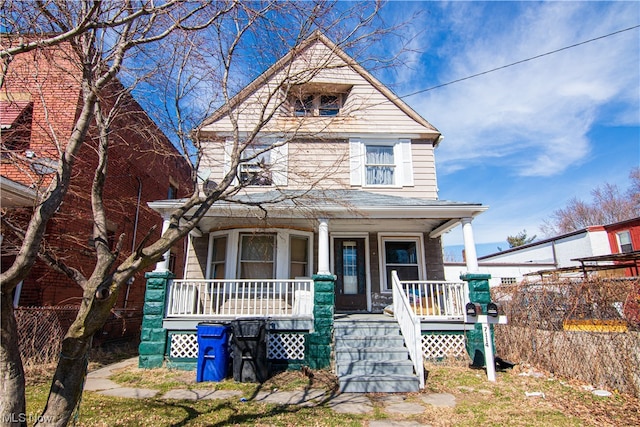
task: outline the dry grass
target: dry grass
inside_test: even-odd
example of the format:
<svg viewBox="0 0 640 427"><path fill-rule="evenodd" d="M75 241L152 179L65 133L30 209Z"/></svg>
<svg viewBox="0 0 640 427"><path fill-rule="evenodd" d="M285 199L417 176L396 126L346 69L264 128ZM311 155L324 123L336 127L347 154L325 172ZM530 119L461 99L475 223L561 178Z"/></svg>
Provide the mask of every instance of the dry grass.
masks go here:
<svg viewBox="0 0 640 427"><path fill-rule="evenodd" d="M307 408L293 405L275 405L251 401L243 402L236 397L220 401L169 401L158 398L140 400L108 397L92 392L84 392L78 425L141 425L167 426L171 425L196 426L248 425L259 426L364 426L372 419L413 421L436 427L475 425L492 426L640 426L640 405L638 399L614 392L611 397L597 397L583 387L587 385L578 381L560 378L549 373L518 365L510 370L497 373L497 383L488 382L484 371L470 369L465 361L426 365L428 375L425 391L393 396L381 393L368 395L374 407L374 413L363 415L338 414L325 405ZM142 386L162 390L180 388L237 389L249 397L261 390L270 391L277 389L281 391L314 388L335 390L337 378L329 371L291 371L278 374L262 385L235 382L231 379L218 383L195 383L195 372L163 369L146 370L130 367L116 373L112 378L124 386L137 387ZM384 410L389 399L400 399L408 403L422 403L422 398L428 393L449 393L455 396L457 404L454 408L425 406L425 410L419 415L395 414ZM49 384L28 387L29 406L34 409L43 404ZM542 392L544 397L527 397L525 392Z"/></svg>

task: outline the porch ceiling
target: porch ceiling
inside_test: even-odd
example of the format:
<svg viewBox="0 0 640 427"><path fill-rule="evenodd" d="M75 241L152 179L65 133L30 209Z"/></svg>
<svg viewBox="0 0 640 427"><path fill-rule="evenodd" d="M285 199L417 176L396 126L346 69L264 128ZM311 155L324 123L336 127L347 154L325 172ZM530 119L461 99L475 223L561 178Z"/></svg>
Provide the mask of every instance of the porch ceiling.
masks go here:
<svg viewBox="0 0 640 427"><path fill-rule="evenodd" d="M429 232L439 229L438 236L453 227L463 218L472 218L489 208L481 204L402 197L375 193L359 190L338 190L284 191L273 190L264 192L239 195L229 200L221 200L215 203L201 223L201 230L207 230L213 223L217 227L262 223L271 226L290 226L314 229L317 224L317 217L330 219L332 232L344 227L348 231L378 229L382 227L389 231L398 231L418 229ZM167 200L148 203L150 207L160 212L167 212L182 202L178 200Z"/></svg>

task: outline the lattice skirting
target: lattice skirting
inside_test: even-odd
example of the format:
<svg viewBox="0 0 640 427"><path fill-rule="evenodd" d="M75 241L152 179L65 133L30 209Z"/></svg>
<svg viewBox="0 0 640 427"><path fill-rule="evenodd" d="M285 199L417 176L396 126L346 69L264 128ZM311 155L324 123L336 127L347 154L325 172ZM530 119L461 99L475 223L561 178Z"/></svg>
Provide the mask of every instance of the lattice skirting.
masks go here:
<svg viewBox="0 0 640 427"><path fill-rule="evenodd" d="M428 359L451 357L461 357L466 355L465 338L464 334L429 334L422 336L422 346L424 357Z"/></svg>
<svg viewBox="0 0 640 427"><path fill-rule="evenodd" d="M175 333L169 335L170 339L169 356L175 358L198 358L198 351L197 334L191 333Z"/></svg>
<svg viewBox="0 0 640 427"><path fill-rule="evenodd" d="M267 334L267 358L275 360L304 360L305 335L296 333L279 334ZM191 333L170 333L169 356L173 358L197 358L198 352L197 334Z"/></svg>
<svg viewBox="0 0 640 427"><path fill-rule="evenodd" d="M290 334L269 334L267 342L267 356L269 359L284 360L303 360L304 356L305 338L304 334L288 333Z"/></svg>

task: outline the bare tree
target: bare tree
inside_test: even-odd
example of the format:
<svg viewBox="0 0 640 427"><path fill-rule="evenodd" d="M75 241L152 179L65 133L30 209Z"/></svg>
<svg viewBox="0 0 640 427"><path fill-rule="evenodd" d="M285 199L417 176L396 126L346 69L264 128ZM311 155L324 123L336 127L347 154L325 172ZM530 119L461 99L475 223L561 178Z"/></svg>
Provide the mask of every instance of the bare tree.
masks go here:
<svg viewBox="0 0 640 427"><path fill-rule="evenodd" d="M2 284L2 342L0 348L3 390L0 402L3 425L14 419L4 415L25 413L24 375L18 349L16 326L10 295L19 281L25 277L37 257L44 259L75 280L83 290L83 298L77 317L64 338L61 354L41 421L53 419L52 425L67 425L78 404L93 334L105 323L120 288L137 272L157 262L170 247L192 230L215 202L229 199L252 181L239 179L240 164L260 160L261 156L286 142L281 141L265 146L255 146L256 137L267 125L295 88L332 64L318 63L302 70L292 68L291 57L277 64L284 77L271 85L255 112L251 131L240 136L238 102L244 95L237 90L248 76L237 71L254 64L268 63L286 51L297 52L315 30L330 33L342 48L362 45L372 34L377 35L394 30L382 28L376 20L380 4L374 3L348 5L324 2L274 2L250 3L231 1L193 3L174 0L163 2L86 2L5 2L2 18L14 36L4 39L1 52L3 85L13 57L66 42L72 47L70 55L81 76L82 94L80 111L70 137L55 141L59 156L54 178L41 196L26 227L5 223L22 241L13 264L0 276ZM135 87L150 87L160 74L163 94L170 101L161 107L175 132L182 154L191 166L193 193L170 215L170 226L158 240L147 239L123 257L122 236L113 250L108 244L107 217L103 196L107 170L111 126L126 95ZM97 162L89 193L92 209L94 269L87 275L67 265L42 245L46 225L55 214L70 189L76 156L91 127L96 129L95 153ZM190 130L211 112L210 108L218 108L214 115L228 117L232 126L229 166L222 180L204 189L201 164L205 151L200 127ZM121 95L105 98L102 93L118 77L128 85ZM331 173L333 165L328 165L317 175L300 179L310 187ZM297 128L287 128L288 138L297 133Z"/></svg>
<svg viewBox="0 0 640 427"><path fill-rule="evenodd" d="M606 183L591 190L592 202L586 202L577 198L572 198L566 206L553 212L550 219L544 221L541 230L547 237L582 229L590 226L611 224L640 216L640 188L639 184L640 168L635 168L629 173L632 184L626 192L622 194L617 185Z"/></svg>

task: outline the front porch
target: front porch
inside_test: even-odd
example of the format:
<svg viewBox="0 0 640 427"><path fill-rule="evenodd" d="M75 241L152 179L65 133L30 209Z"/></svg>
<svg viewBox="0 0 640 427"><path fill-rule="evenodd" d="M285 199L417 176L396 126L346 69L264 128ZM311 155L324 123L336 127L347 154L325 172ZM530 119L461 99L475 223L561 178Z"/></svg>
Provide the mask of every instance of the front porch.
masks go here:
<svg viewBox="0 0 640 427"><path fill-rule="evenodd" d="M394 315L335 313L334 275L318 275L310 279L272 280L174 280L168 274L150 273L147 294L140 352L140 367L170 366L185 369L195 369L198 352L196 327L199 322L223 323L238 319L263 319L266 323L267 360L277 369L298 369L303 366L338 369L338 348L343 347L344 339L338 344L339 336L343 336L345 323L357 326L356 336L363 334L362 324L395 324L396 334L407 354L406 359L411 362L414 378L422 378L422 360L465 356L466 330L472 330L474 326L465 323L465 305L469 300L467 284L463 282L423 281L400 281L394 273ZM399 352L389 352L385 345L377 346L381 353L392 355ZM373 364L377 370L380 364L377 360ZM394 361L387 361L386 365L394 365ZM423 388L423 379L417 383ZM343 332L337 333L338 324Z"/></svg>

